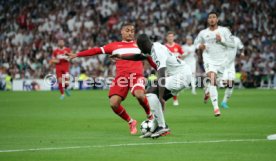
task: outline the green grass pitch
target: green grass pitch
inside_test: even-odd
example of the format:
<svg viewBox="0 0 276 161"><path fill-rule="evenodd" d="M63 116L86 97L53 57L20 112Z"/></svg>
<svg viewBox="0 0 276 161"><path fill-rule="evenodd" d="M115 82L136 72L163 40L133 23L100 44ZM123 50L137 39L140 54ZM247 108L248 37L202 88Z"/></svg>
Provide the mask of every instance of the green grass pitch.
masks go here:
<svg viewBox="0 0 276 161"><path fill-rule="evenodd" d="M235 90L229 103L230 109L225 110L221 109L222 115L218 118L214 117L210 101L206 106L202 100L202 90L198 90L198 95L194 96L187 90L179 95L180 107L173 107L171 101L167 102L165 114L166 120L172 131L171 135L155 139L140 139L138 134L133 136L129 134L128 125L113 113L109 106L107 95L108 91L72 91L72 96L60 101L58 92L0 92L0 161L96 161L126 161L209 161L276 161L276 141L266 141L266 136L270 134L276 134L276 90L247 90ZM146 118L143 110L135 99L129 94L127 99L123 103L129 114L140 123ZM224 92L220 90L220 101ZM8 152L6 150L20 150Z"/></svg>

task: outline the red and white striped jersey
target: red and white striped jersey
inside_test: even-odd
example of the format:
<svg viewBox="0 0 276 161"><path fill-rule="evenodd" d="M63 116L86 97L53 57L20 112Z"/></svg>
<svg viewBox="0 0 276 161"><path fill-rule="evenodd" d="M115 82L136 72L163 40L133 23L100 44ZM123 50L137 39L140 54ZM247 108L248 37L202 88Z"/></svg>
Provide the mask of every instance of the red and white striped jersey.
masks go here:
<svg viewBox="0 0 276 161"><path fill-rule="evenodd" d="M184 52L183 52L182 48L179 44L175 43L173 45L165 44L166 47L174 54L176 55L174 56L181 57L179 56L183 55Z"/></svg>
<svg viewBox="0 0 276 161"><path fill-rule="evenodd" d="M65 47L61 49L59 48L58 48L53 51L52 58L57 59L59 59L59 63L56 64L56 68L63 68L67 69L69 68L69 64L70 64L68 60L68 56L64 55L67 53L70 53L71 51L71 49L66 47Z"/></svg>
<svg viewBox="0 0 276 161"><path fill-rule="evenodd" d="M126 54L141 54L141 52L137 45L135 41L128 42L124 41L120 41L122 42L113 42L106 45L102 47L98 47L94 48L81 52L77 53L77 56L80 57L87 56L91 56L99 54L111 54L109 55L116 54L121 54L119 55ZM116 71L117 75L124 74L136 73L137 74L143 75L143 62L141 61L121 60L116 60Z"/></svg>

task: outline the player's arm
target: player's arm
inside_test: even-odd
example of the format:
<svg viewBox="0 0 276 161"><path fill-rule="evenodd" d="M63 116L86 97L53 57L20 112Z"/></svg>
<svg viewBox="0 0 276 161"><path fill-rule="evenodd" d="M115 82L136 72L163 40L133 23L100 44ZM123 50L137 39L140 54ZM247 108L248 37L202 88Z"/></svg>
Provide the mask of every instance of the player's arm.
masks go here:
<svg viewBox="0 0 276 161"><path fill-rule="evenodd" d="M203 52L206 47L204 44L204 40L202 36L202 32L200 32L194 41L194 44L196 48L196 52L200 59L201 57L202 59L202 56Z"/></svg>
<svg viewBox="0 0 276 161"><path fill-rule="evenodd" d="M240 55L243 57L245 56L244 52L245 52L243 43L242 43L240 39L238 37L238 47Z"/></svg>
<svg viewBox="0 0 276 161"><path fill-rule="evenodd" d="M55 50L52 54L52 57L50 61L50 64L56 64L60 62L59 58L58 60L56 56L56 52Z"/></svg>
<svg viewBox="0 0 276 161"><path fill-rule="evenodd" d="M235 47L234 36L233 38L232 34L228 28L224 28L223 33L223 35L221 35L217 34L216 37L217 41L223 45L228 47L233 48Z"/></svg>
<svg viewBox="0 0 276 161"><path fill-rule="evenodd" d="M178 46L179 50L179 54L180 54L178 58L183 59L184 55L184 52L181 46L179 44Z"/></svg>
<svg viewBox="0 0 276 161"><path fill-rule="evenodd" d="M142 54L123 54L125 55L113 54L115 55L111 55L110 58L114 58L126 60L130 60L137 61L146 60L147 58L148 57Z"/></svg>
<svg viewBox="0 0 276 161"><path fill-rule="evenodd" d="M206 49L206 47L202 34L202 32L200 32L194 41L194 44L196 48L197 49L202 51Z"/></svg>
<svg viewBox="0 0 276 161"><path fill-rule="evenodd" d="M181 50L183 51L183 55L182 53L181 58L183 60L189 55L187 54L191 54L185 50ZM184 49L184 47L182 48ZM185 51L185 52L184 53L184 51Z"/></svg>
<svg viewBox="0 0 276 161"><path fill-rule="evenodd" d="M108 44L102 47L96 47L86 50L79 52L75 54L71 53L67 54L71 60L72 59L73 59L77 57L84 57L93 56L101 54L111 54L113 50L114 46L114 45L115 44L111 43L109 44Z"/></svg>
<svg viewBox="0 0 276 161"><path fill-rule="evenodd" d="M53 58L49 61L53 64L55 64L59 63L59 59Z"/></svg>
<svg viewBox="0 0 276 161"><path fill-rule="evenodd" d="M147 57L147 60L151 67L155 69L156 71L157 69L157 65L153 62L152 57L148 56L150 57Z"/></svg>
<svg viewBox="0 0 276 161"><path fill-rule="evenodd" d="M73 59L77 57L83 57L94 56L100 54L102 54L103 53L101 49L102 48L96 47L91 49L90 49L79 52L75 54L71 52L66 54L67 55L68 55L70 59Z"/></svg>

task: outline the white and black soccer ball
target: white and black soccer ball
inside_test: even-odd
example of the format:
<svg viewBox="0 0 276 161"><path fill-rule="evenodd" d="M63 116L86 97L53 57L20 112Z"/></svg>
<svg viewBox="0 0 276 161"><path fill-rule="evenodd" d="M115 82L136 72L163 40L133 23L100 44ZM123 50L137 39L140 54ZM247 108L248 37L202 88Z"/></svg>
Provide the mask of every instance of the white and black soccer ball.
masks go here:
<svg viewBox="0 0 276 161"><path fill-rule="evenodd" d="M146 120L142 122L141 125L140 129L142 134L144 135L145 134L148 132L154 132L154 131L157 127L157 122L156 124L155 120Z"/></svg>

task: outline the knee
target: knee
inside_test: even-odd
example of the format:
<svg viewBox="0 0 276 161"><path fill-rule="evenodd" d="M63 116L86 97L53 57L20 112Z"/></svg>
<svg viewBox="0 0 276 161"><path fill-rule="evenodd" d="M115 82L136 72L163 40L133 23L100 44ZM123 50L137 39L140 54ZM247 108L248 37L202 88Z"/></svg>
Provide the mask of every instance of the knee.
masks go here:
<svg viewBox="0 0 276 161"><path fill-rule="evenodd" d="M144 101L145 97L145 94L143 93L135 93L135 95L136 99L140 101Z"/></svg>
<svg viewBox="0 0 276 161"><path fill-rule="evenodd" d="M120 105L120 101L115 99L110 99L110 107L114 110L118 109L118 108Z"/></svg>

